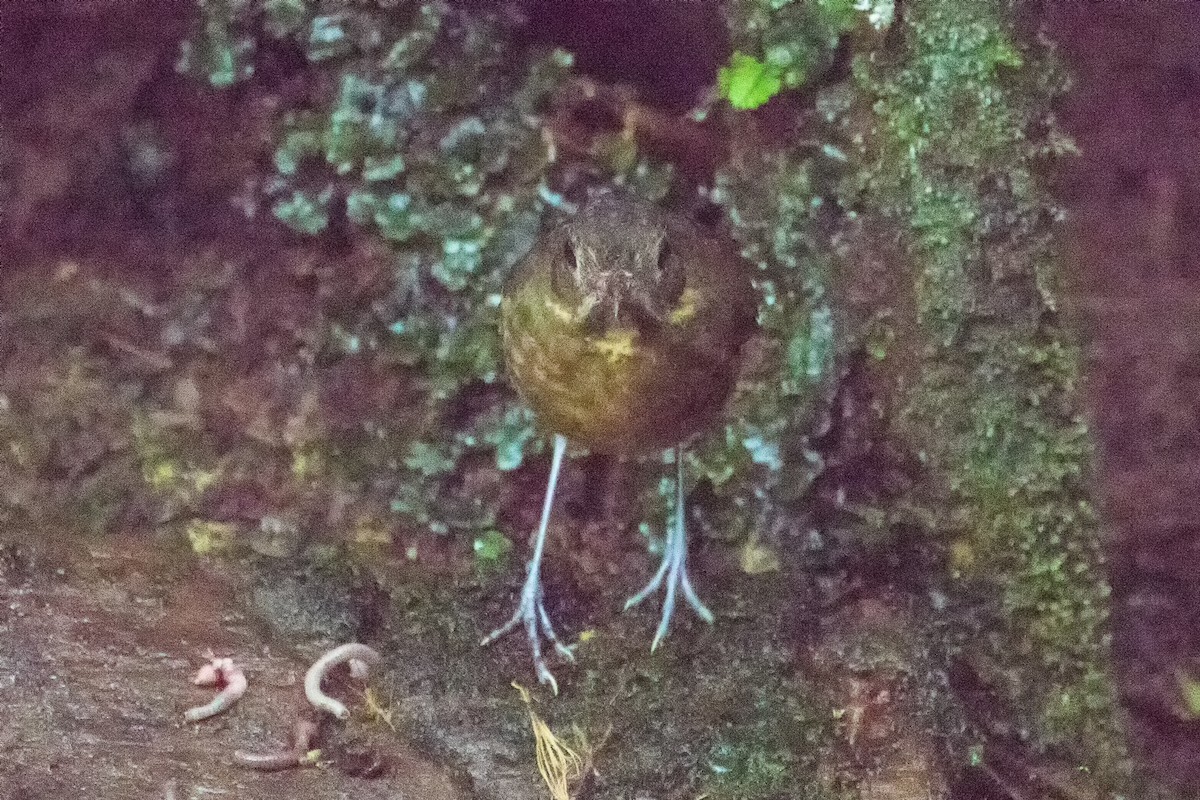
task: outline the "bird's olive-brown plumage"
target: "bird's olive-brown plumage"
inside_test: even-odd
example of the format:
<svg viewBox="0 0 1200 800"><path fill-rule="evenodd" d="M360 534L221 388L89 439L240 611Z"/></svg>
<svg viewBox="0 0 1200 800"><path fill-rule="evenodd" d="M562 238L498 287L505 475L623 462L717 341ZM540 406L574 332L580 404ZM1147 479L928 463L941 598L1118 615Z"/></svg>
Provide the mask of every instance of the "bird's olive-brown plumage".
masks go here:
<svg viewBox="0 0 1200 800"><path fill-rule="evenodd" d="M680 443L717 419L736 381L742 346L755 329L756 302L747 266L733 249L689 221L626 194L605 192L594 195L576 216L546 231L507 285L502 306L502 329L505 353L513 382L546 427L598 452L633 453L660 450Z"/></svg>

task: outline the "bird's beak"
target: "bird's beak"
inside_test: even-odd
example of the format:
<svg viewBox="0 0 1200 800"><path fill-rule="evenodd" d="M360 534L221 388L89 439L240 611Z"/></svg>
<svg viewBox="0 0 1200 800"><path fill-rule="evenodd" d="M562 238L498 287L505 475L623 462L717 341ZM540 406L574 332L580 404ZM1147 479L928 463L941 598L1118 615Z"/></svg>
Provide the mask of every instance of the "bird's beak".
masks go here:
<svg viewBox="0 0 1200 800"><path fill-rule="evenodd" d="M593 319L596 315L597 310L601 303L601 299L593 294L588 294L583 296L575 312L575 317L577 322L582 322L586 327L590 327L593 323Z"/></svg>
<svg viewBox="0 0 1200 800"><path fill-rule="evenodd" d="M586 297L581 305L581 316L586 330L593 335L601 335L616 325L620 300L609 291L601 295L597 294Z"/></svg>
<svg viewBox="0 0 1200 800"><path fill-rule="evenodd" d="M579 316L588 332L593 335L602 335L610 330L618 328L630 328L644 333L648 333L661 327L661 322L652 310L651 300L635 286L630 273L614 272L606 282L584 298L579 307Z"/></svg>

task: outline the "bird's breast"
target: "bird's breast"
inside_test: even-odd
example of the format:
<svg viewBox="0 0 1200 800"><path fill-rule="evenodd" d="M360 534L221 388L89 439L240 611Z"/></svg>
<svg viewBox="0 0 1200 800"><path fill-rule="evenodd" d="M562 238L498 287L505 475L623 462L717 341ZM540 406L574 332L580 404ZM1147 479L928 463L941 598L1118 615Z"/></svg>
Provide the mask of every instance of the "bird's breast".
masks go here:
<svg viewBox="0 0 1200 800"><path fill-rule="evenodd" d="M721 412L736 379L736 358L728 353L704 353L690 346L687 331L697 314L697 298L684 298L667 328L650 336L634 327L614 325L598 332L589 331L575 313L549 293L533 287L506 298L501 308L504 348L511 379L544 426L598 452L633 453L659 450L678 444L712 423Z"/></svg>

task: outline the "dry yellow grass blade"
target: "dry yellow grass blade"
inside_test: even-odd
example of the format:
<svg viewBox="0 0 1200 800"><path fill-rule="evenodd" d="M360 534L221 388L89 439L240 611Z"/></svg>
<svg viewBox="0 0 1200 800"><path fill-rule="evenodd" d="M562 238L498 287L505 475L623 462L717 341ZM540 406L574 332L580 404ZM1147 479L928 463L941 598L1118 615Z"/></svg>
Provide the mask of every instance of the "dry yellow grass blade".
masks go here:
<svg viewBox="0 0 1200 800"><path fill-rule="evenodd" d="M548 788L553 800L570 800L569 786L582 775L583 762L579 755L562 740L556 736L546 723L533 711L531 695L525 688L514 681L512 685L519 693L527 707L535 740L536 760L538 771Z"/></svg>
<svg viewBox="0 0 1200 800"><path fill-rule="evenodd" d="M380 722L389 728L392 732L396 732L397 728L393 721L394 712L395 710L393 693L389 691L389 697L386 703L382 702L372 688L368 687L362 692L367 712L371 720Z"/></svg>

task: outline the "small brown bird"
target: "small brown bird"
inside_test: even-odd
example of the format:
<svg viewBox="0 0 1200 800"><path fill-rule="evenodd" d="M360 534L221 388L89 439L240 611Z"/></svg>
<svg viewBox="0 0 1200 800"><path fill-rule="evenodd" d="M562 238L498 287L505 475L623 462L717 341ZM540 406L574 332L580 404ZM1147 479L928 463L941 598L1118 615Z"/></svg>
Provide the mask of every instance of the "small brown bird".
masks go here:
<svg viewBox="0 0 1200 800"><path fill-rule="evenodd" d="M706 622L714 617L697 595L687 574L682 444L718 419L738 377L742 347L755 330L757 302L747 266L732 247L708 235L700 226L623 192L595 191L577 215L548 229L512 276L500 307L503 344L511 380L545 427L555 433L551 471L528 573L517 609L509 621L482 640L486 646L523 623L530 641L537 676L557 693L557 685L541 654L541 636L545 636L567 660L573 660L572 651L557 638L543 604L540 568L556 484L568 439L597 452L630 455L674 448L677 468L675 512L660 568L648 585L626 602L626 608L642 601L666 582L662 618L651 647L655 650L667 633L678 591Z"/></svg>

